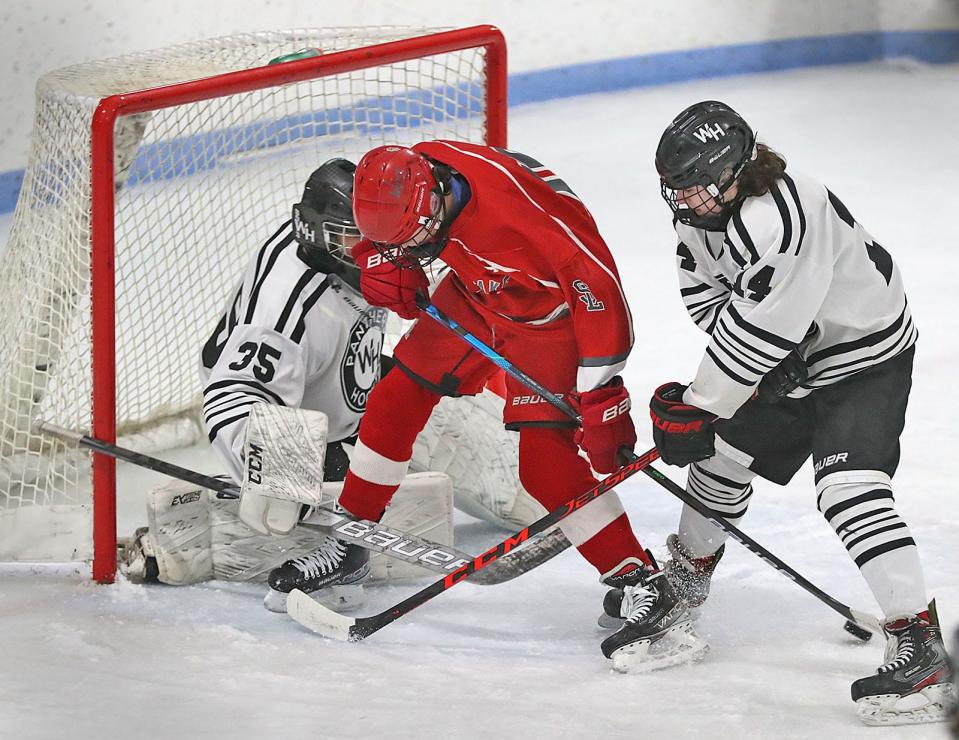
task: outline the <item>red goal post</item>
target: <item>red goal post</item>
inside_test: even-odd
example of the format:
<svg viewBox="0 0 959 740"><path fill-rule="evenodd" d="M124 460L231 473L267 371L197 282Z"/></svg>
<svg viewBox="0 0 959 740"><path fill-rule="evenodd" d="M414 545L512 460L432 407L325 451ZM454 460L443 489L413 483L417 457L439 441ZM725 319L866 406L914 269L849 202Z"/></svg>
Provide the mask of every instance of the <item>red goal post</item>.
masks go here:
<svg viewBox="0 0 959 740"><path fill-rule="evenodd" d="M507 77L505 39L495 26L479 26L428 33L418 29L343 29L362 41L346 49L327 51L330 42L318 42L321 55L275 64L258 65L194 78L188 56L172 65L187 69L182 81L105 95L95 105L89 130L88 255L89 296L76 289L57 289L53 309L48 306L30 324L30 332L67 305L90 317L37 329L45 344L59 344L45 356L32 355L32 398L7 405L46 419L112 443L120 436L148 427L154 418L186 414L198 398L198 381L172 379L200 349L196 326L208 333L243 260L270 234L248 225L236 234L224 232L243 214L270 200L264 210L282 214L298 197L307 173L327 156L354 156L379 143L408 143L431 138L463 138L499 146L506 146ZM101 583L113 582L116 566L117 520L115 459L101 455L92 456L92 578ZM33 155L23 189L35 192L62 168L64 180L43 189L38 204L23 206L24 213L54 206L61 221L60 191L73 185L67 163L39 167ZM81 356L89 350L89 386L55 376L79 345ZM135 405L134 396L172 392L184 384L186 401L149 401L150 410L118 411L118 390L124 393L124 405ZM264 56L298 51L288 43L273 43L271 34L254 34L248 43L229 36L231 50L263 43ZM199 275L216 295L210 307L182 297L181 288ZM25 444L9 443L33 471L32 455L52 454L48 440L30 440ZM143 371L132 367L147 355L162 363L173 352L184 352L175 370ZM42 484L17 481L18 491L33 491L33 507L54 500ZM11 247L28 240L27 214L18 225L19 201L11 237ZM214 259L207 253L219 242L241 242L227 257ZM89 392L89 411L54 412ZM1 431L10 440L22 439L22 420ZM149 138L159 127L179 118L183 126ZM87 216L71 215L85 234ZM289 32L299 45L309 31ZM154 305L144 296L156 292L162 295ZM131 316L145 328L130 331ZM317 35L336 39L336 28ZM70 487L74 473L61 475ZM15 506L28 505L25 493ZM209 121L222 119L220 130Z"/></svg>

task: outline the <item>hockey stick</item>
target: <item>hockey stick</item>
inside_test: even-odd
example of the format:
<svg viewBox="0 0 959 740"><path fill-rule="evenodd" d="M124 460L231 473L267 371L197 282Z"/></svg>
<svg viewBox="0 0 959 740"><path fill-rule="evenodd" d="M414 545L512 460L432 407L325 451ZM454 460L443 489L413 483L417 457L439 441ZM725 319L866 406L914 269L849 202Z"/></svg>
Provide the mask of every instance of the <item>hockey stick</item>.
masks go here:
<svg viewBox="0 0 959 740"><path fill-rule="evenodd" d="M301 591L293 590L287 598L287 611L294 620L315 632L329 638L352 642L360 641L466 579L472 574L493 564L534 535L552 526L644 468L659 457L657 451L653 449L639 457L633 456L633 460L604 479L591 489L577 496L512 536L495 545L460 568L409 597L379 613L368 617L351 617L337 613L320 604Z"/></svg>
<svg viewBox="0 0 959 740"><path fill-rule="evenodd" d="M462 566L472 560L473 556L447 545L440 544L379 523L355 518L329 509L322 509L326 523L319 524L302 521L298 526L333 535L337 538L392 558L415 564L428 570L445 575L458 570ZM35 430L92 450L214 491L220 498L239 499L240 489L236 484L210 476L43 421L36 421ZM479 585L495 585L512 579L554 556L556 544L547 537L538 543L532 543L529 547L543 550L539 557L523 549L501 561L484 576L470 581ZM526 557L514 561L520 554Z"/></svg>
<svg viewBox="0 0 959 740"><path fill-rule="evenodd" d="M738 542L848 620L844 627L848 632L863 640L869 639L868 633L884 634L880 621L873 616L852 609L820 589L764 547L723 518L716 516L678 485L654 467L647 465L642 468L646 474L699 514L724 530ZM433 305L427 304L421 307L429 316L455 333L501 369L571 418L581 422L581 418L570 405L524 373ZM634 453L623 450L624 455L632 463L637 459Z"/></svg>

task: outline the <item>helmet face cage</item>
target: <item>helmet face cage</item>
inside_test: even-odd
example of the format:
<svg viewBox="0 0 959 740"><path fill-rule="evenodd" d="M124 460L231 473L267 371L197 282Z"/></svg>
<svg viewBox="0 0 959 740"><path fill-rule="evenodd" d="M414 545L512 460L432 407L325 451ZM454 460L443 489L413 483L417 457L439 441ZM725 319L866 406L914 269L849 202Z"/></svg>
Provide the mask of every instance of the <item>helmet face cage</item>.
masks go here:
<svg viewBox="0 0 959 740"><path fill-rule="evenodd" d="M323 251L336 261L348 267L355 267L355 263L350 253L351 244L346 240L351 237L356 241L360 239L360 232L352 222L332 218L319 212L303 201L293 206L293 224L295 238L299 244L313 250Z"/></svg>
<svg viewBox="0 0 959 740"><path fill-rule="evenodd" d="M355 164L339 157L328 161L312 173L305 187L302 200L293 206L293 224L295 237L301 246L317 254L325 253L337 263L355 269L355 263L350 254L351 243L347 241L350 236L357 240L361 237L352 217L352 199Z"/></svg>
<svg viewBox="0 0 959 740"><path fill-rule="evenodd" d="M661 138L656 155L656 166L660 175L662 196L678 221L699 228L723 230L741 198L725 199L725 195L748 162L756 156L755 135L746 122L731 108L717 101L706 101L689 107L674 119ZM696 213L697 206L703 213Z"/></svg>
<svg viewBox="0 0 959 740"><path fill-rule="evenodd" d="M432 215L418 217L420 227L410 240L415 239L421 234L427 234L426 240L413 246L406 246L381 242L373 242L374 246L386 260L403 269L410 269L427 266L437 258L447 244L449 231L446 216L445 200L441 192L441 188L437 187L430 192L430 202Z"/></svg>

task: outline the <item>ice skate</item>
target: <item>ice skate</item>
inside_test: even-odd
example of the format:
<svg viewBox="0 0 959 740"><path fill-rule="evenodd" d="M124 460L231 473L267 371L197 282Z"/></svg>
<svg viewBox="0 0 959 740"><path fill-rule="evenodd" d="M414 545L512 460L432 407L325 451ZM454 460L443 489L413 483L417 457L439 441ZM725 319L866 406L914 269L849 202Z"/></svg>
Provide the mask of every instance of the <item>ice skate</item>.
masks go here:
<svg viewBox="0 0 959 740"><path fill-rule="evenodd" d="M603 581L622 593L619 610L623 623L621 628L601 643L603 654L612 660L614 670L623 673L641 673L701 659L708 650L708 643L695 632L686 603L676 595L662 571L654 570L638 561L621 564L615 572L604 577ZM607 595L604 608L613 600Z"/></svg>
<svg viewBox="0 0 959 740"><path fill-rule="evenodd" d="M677 596L685 600L690 609L701 607L709 595L711 576L724 552L725 545L721 546L714 554L700 557L693 557L691 552L681 543L677 534L671 534L666 540L671 559L665 563L664 571L669 582Z"/></svg>
<svg viewBox="0 0 959 740"><path fill-rule="evenodd" d="M875 726L912 724L945 721L951 706L956 701L955 674L944 646L933 608L931 619L928 612L888 623L885 627L893 651L887 651L887 662L878 668L874 675L854 681L851 689L852 699L857 703L857 715L864 724Z"/></svg>
<svg viewBox="0 0 959 740"><path fill-rule="evenodd" d="M264 605L269 611L286 612L286 595L295 588L314 595L317 600L335 611L362 606L363 599L361 582L367 577L370 571L368 550L342 542L332 537L328 537L321 547L307 555L292 559L272 571L269 576L270 590L264 600Z"/></svg>

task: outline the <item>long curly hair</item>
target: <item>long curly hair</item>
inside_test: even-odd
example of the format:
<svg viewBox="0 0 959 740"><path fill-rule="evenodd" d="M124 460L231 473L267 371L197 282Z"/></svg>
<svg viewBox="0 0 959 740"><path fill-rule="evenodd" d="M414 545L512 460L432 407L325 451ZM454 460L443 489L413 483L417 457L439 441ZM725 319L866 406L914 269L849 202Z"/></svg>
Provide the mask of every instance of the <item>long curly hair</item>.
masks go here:
<svg viewBox="0 0 959 740"><path fill-rule="evenodd" d="M747 163L737 180L737 189L739 197L759 196L769 192L777 180L782 179L786 166L786 160L782 155L764 144L760 143L756 145L757 151L757 158Z"/></svg>

